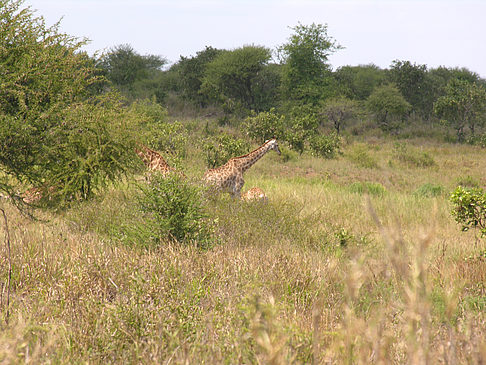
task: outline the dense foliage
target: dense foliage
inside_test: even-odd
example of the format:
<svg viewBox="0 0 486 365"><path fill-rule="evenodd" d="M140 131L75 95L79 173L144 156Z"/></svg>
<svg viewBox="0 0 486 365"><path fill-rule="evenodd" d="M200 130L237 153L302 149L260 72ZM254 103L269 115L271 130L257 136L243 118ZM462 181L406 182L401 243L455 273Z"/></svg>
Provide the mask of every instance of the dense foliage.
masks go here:
<svg viewBox="0 0 486 365"><path fill-rule="evenodd" d="M462 230L466 231L471 228L480 230L481 236L486 236L486 194L484 190L480 188L467 188L460 186L453 191L450 197L450 200L453 205L452 215L453 215L456 221L462 225Z"/></svg>
<svg viewBox="0 0 486 365"><path fill-rule="evenodd" d="M170 162L178 166L186 156L188 141L183 123L169 121L169 113L183 113L190 103L199 114L218 115L221 123L238 128L257 144L275 136L289 148L301 153L307 151L323 156L338 146L330 133L333 129L338 134L358 134L378 128L385 133L403 133L408 136L423 135L430 126L441 130L442 139L483 145L486 102L485 80L467 69L439 67L435 69L403 60L395 60L387 70L373 65L345 66L333 71L328 57L342 48L328 33L327 25L317 24L291 26L292 35L276 51L278 62L273 59L274 51L263 46L248 45L231 50L221 50L208 46L191 57L183 57L165 70L168 60L159 55L140 55L128 44L115 46L104 55L91 57L80 50L85 41L60 33L57 24L50 28L28 8L23 9L21 0L2 0L0 52L0 142L4 147L0 152L0 190L14 197L31 187L47 190L60 202L91 195L107 182L112 181L131 168L135 142L142 143L167 155ZM208 166L220 165L233 154L242 154L250 144L248 140L234 140L226 135L201 144Z"/></svg>
<svg viewBox="0 0 486 365"><path fill-rule="evenodd" d="M160 70L167 62L164 58L154 55L141 56L129 44L116 46L98 60L97 65L103 72L109 81L121 91L130 99L145 98L150 98L155 96L158 101L162 101L166 94L162 80L163 76Z"/></svg>
<svg viewBox="0 0 486 365"><path fill-rule="evenodd" d="M135 117L121 105L117 96L111 93L101 94L101 79L92 59L79 50L85 42L58 32L58 24L48 29L42 17L36 17L29 8L22 8L22 1L12 1L2 0L0 18L0 146L0 190L13 197L29 186L42 188L56 196L53 202L60 203L79 197L87 198L103 184L114 179L129 168L132 156L129 124Z"/></svg>
<svg viewBox="0 0 486 365"><path fill-rule="evenodd" d="M484 124L484 120L486 104L486 90L477 84L458 79L450 80L445 89L445 95L439 97L434 106L435 112L453 126L457 133L458 138L460 141L464 140L465 128L469 127L471 134L474 135L477 126Z"/></svg>
<svg viewBox="0 0 486 365"><path fill-rule="evenodd" d="M273 138L281 139L284 135L285 125L285 116L276 112L275 108L272 108L268 111L263 111L257 114L253 112L246 120L246 128L248 136L253 140L261 144L267 140Z"/></svg>
<svg viewBox="0 0 486 365"><path fill-rule="evenodd" d="M392 84L387 84L376 88L367 100L366 105L367 109L374 115L379 126L385 130L389 130L396 126L392 124L395 121L403 120L406 114L410 109L410 105L401 94L397 87Z"/></svg>
<svg viewBox="0 0 486 365"><path fill-rule="evenodd" d="M204 209L202 191L196 186L191 184L185 179L176 174L166 177L161 174L154 174L151 178L150 184L143 184L139 185L140 192L138 200L142 211L146 214L145 225L147 230L151 232L153 244L157 245L162 242L173 241L189 244L194 243L206 248L210 243L212 238L211 225L208 219L208 216Z"/></svg>
<svg viewBox="0 0 486 365"><path fill-rule="evenodd" d="M459 233L449 213L466 231L475 228L486 234L486 196L482 187L486 167L484 121L484 80L466 69L432 68L396 60L388 70L371 65L347 66L333 71L326 56L338 48L323 25L297 26L278 65L265 47L247 46L233 50L207 48L164 69L162 56L141 56L128 45L114 47L109 54L91 58L79 50L83 43L47 27L17 0L0 0L0 192L21 197L29 188L56 207L70 201L68 209L39 213L44 220L32 221L4 199L0 200L1 234L6 244L0 245L0 363L51 363L300 364L322 363L369 364L486 363L486 243L471 232ZM269 199L241 204L222 194L216 197L200 185L205 170L247 152L269 137L277 136L282 153L265 155L246 175L244 189L262 188ZM157 150L177 171L166 176L153 171L146 181L139 172L146 167L132 150L142 144ZM452 144L461 139L476 146ZM455 133L460 124L464 136ZM136 163L140 171L128 171Z"/></svg>
<svg viewBox="0 0 486 365"><path fill-rule="evenodd" d="M341 48L327 33L327 26L320 24L313 24L309 26L300 24L292 28L294 32L290 37L287 43L281 46L279 49L280 56L284 62L282 86L283 92L286 97L292 100L300 101L306 103L317 103L324 95L332 93L329 84L331 80L330 67L328 63L328 57L337 50Z"/></svg>
<svg viewBox="0 0 486 365"><path fill-rule="evenodd" d="M217 136L211 137L207 139L203 146L203 150L205 155L206 164L208 168L213 168L221 166L231 158L243 155L249 152L250 144L245 140L226 133L221 133Z"/></svg>
<svg viewBox="0 0 486 365"><path fill-rule="evenodd" d="M338 153L341 146L341 139L336 133L332 133L329 135L315 135L310 139L309 143L309 147L313 155L321 157L330 159L335 157Z"/></svg>
<svg viewBox="0 0 486 365"><path fill-rule="evenodd" d="M229 111L237 111L241 108L258 110L265 107L265 101L270 98L273 90L269 90L264 79L265 75L263 71L271 57L271 51L265 47L249 46L245 46L234 50L222 52L206 65L206 71L202 81L202 92L210 96L210 98L221 103L227 107Z"/></svg>
<svg viewBox="0 0 486 365"><path fill-rule="evenodd" d="M271 133L293 141L298 150L302 150L302 144L294 141L308 136L312 131L302 132L298 121L291 121L295 114L295 108L309 108L319 115L319 122L329 133L329 126L341 134L352 128L358 134L369 128L377 127L387 133L405 130L407 135L420 135L420 130L441 125L443 138L460 142L478 140L470 137L482 132L486 101L485 90L486 81L465 68L432 68L406 60L394 60L388 69L382 69L374 65L344 66L333 71L328 57L342 48L328 33L327 24L299 24L291 29L292 33L287 42L278 47L275 51L262 46L249 45L230 50L218 49L209 46L190 57L183 57L164 71L165 59L159 56L140 56L128 45L118 46L96 63L102 66L107 78L131 99L156 97L156 101L167 106L172 112L183 113L190 104L199 112L209 110L208 115L222 112L221 123L237 126L248 116L254 118L258 113L263 125L258 128L256 119L251 119L253 133L261 131L266 137L250 137L263 140ZM261 112L277 113L282 119L282 129L270 127ZM454 137L449 137L449 130L453 131ZM451 99L455 99L456 106L452 106ZM272 55L278 55L276 62ZM458 97L459 91L465 95Z"/></svg>

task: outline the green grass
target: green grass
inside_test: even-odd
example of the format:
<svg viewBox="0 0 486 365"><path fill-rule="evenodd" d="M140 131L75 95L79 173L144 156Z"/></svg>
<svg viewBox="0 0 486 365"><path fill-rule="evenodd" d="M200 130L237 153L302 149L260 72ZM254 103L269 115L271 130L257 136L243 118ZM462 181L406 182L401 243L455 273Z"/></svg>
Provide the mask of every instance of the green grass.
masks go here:
<svg viewBox="0 0 486 365"><path fill-rule="evenodd" d="M414 194L420 197L436 197L442 195L444 192L444 187L438 184L426 183L422 185L416 190L415 190Z"/></svg>
<svg viewBox="0 0 486 365"><path fill-rule="evenodd" d="M350 149L346 157L352 162L358 166L371 169L379 167L378 163L372 155L367 147L359 144Z"/></svg>
<svg viewBox="0 0 486 365"><path fill-rule="evenodd" d="M5 322L6 309L5 290L1 290L0 362L9 363L252 363L370 363L370 354L375 354L374 363L417 363L446 359L452 363L480 363L486 336L484 294L486 289L485 242L476 238L475 232L462 232L451 216L448 195L459 181L480 184L486 161L483 151L475 147L408 140L406 146L407 156L429 156L435 163L411 163L394 157L395 143L384 140L345 146L343 155L329 161L304 154L284 161L272 151L246 173L244 190L257 185L268 195L268 204L234 202L227 194L204 200L205 208L215 225L216 243L210 248L167 241L155 244L144 227L145 217L137 204L135 183L131 178L92 201L81 203L56 215L41 211L37 222L21 215L7 202L3 202L9 222L13 267L9 323ZM204 155L195 143L190 146L184 164L186 175L197 185L204 172ZM0 259L0 285L4 285L7 276L6 251L2 243ZM372 167L362 161L375 161Z"/></svg>

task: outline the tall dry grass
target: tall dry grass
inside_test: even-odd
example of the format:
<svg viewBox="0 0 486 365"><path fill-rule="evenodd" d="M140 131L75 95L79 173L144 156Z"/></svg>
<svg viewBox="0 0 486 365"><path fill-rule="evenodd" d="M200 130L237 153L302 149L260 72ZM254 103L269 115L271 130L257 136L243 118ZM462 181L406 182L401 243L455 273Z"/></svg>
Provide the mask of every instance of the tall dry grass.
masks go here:
<svg viewBox="0 0 486 365"><path fill-rule="evenodd" d="M247 173L245 189L257 185L267 193L269 204L236 203L225 196L206 202L217 229L218 243L205 251L194 246L168 243L157 246L144 244L143 219L135 203L133 186L130 182L108 192L102 199L81 204L61 214L40 213L38 222L21 215L7 202L2 203L8 218L11 248L12 273L9 323L5 323L6 303L2 298L0 330L0 363L250 363L379 364L484 363L486 359L486 266L482 254L486 246L473 232L462 232L450 216L447 194L464 175L481 182L486 162L481 150L471 147L433 144L408 146L412 154L426 152L436 163L432 166L418 166L393 158L394 143L376 141L358 148L377 164L372 167L362 165L344 155L336 160L322 160L306 156L283 163L276 156L268 155ZM6 244L0 250L0 279L4 299L8 272ZM417 189L428 182L443 186L445 193L432 196L416 194ZM196 177L202 157L192 150L187 171ZM384 187L381 194L373 194L373 183ZM0 238L6 231L2 224Z"/></svg>

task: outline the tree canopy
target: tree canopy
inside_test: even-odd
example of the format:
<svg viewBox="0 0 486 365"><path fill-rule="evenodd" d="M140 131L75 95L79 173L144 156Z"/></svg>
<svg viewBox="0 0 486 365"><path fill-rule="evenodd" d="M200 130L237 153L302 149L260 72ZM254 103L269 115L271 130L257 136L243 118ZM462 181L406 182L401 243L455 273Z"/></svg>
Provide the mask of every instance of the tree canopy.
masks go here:
<svg viewBox="0 0 486 365"><path fill-rule="evenodd" d="M457 133L458 138L461 142L464 138L464 128L469 127L473 135L478 121L477 117L484 113L486 106L486 91L481 87L478 84L459 79L453 79L447 84L444 95L438 98L434 105L435 112L439 117L444 118L447 122L453 126Z"/></svg>
<svg viewBox="0 0 486 365"><path fill-rule="evenodd" d="M433 68L403 60L394 60L387 70L374 65L344 66L333 71L328 57L342 48L328 33L327 25L317 24L292 26L290 38L277 49L279 63L274 62L272 49L262 46L248 45L230 50L216 49L208 46L193 57L183 57L166 70L167 60L160 55L141 55L128 44L113 47L108 53L91 57L81 50L87 41L60 32L58 23L50 27L20 0L0 0L0 145L0 190L11 196L18 196L31 187L47 189L60 202L91 195L105 183L131 169L134 142L150 134L151 146L162 146L166 134L179 135L184 130L167 128L165 117L152 123L143 122L149 117L138 109L166 110L165 106L184 112L186 104L199 109L212 108L218 113L235 116L239 127L243 126L242 120L247 116L247 131L255 140L276 133L293 148L302 153L316 135L328 132L329 127L341 133L346 123L363 123L364 118L385 130L413 123L438 124L439 118L446 122L440 128L456 129L458 141L463 141L467 133L474 135L479 130L484 133L486 81L467 68ZM139 133L141 128L149 126L149 132ZM322 123L325 115L331 124Z"/></svg>
<svg viewBox="0 0 486 365"><path fill-rule="evenodd" d="M279 48L279 56L284 64L282 84L284 95L289 98L313 102L317 102L323 94L326 83L330 76L330 66L328 63L328 57L336 51L342 48L327 32L327 25L313 23L309 26L300 24L292 28L294 32L286 43Z"/></svg>
<svg viewBox="0 0 486 365"><path fill-rule="evenodd" d="M391 128L390 121L394 118L403 118L406 113L410 110L411 106L405 99L396 86L392 84L387 84L376 88L366 101L366 105L369 111L374 114L381 128L386 130Z"/></svg>
<svg viewBox="0 0 486 365"><path fill-rule="evenodd" d="M230 51L225 51L220 54L206 66L206 73L201 86L203 92L210 96L215 100L219 100L225 103L235 102L244 107L250 109L259 109L257 94L266 91L260 89L263 73L262 72L264 68L268 63L271 58L271 51L267 48L259 46L246 46Z"/></svg>
<svg viewBox="0 0 486 365"><path fill-rule="evenodd" d="M59 32L57 24L49 28L42 17L36 17L30 8L22 8L22 0L1 0L0 27L0 146L0 190L15 198L29 186L46 188L60 202L79 197L86 198L104 182L112 179L127 170L130 159L130 143L129 133L121 134L121 130L131 130L126 126L132 118L125 112L116 94L98 94L101 79L92 59L79 49L86 42ZM20 204L21 199L13 199Z"/></svg>
<svg viewBox="0 0 486 365"><path fill-rule="evenodd" d="M155 55L147 55L143 56L137 53L130 44L123 44L114 47L106 54L101 56L96 65L103 70L106 77L112 84L126 96L133 99L140 98L149 98L155 95L161 102L166 94L154 85L150 85L150 81L159 81L162 74L162 67L167 64L167 60L161 56Z"/></svg>

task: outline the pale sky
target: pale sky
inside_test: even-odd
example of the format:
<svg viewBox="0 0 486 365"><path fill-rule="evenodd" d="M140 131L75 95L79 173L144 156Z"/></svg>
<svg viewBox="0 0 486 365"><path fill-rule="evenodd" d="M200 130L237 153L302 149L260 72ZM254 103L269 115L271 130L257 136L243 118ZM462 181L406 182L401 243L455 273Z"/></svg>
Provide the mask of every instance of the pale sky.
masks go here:
<svg viewBox="0 0 486 365"><path fill-rule="evenodd" d="M172 63L178 61L181 56L193 56L207 46L222 49L233 49L251 44L264 46L273 49L287 41L292 32L290 28L300 23L307 25L314 23L327 24L329 35L346 48L336 52L330 59L333 69L346 65L356 65L373 63L382 68L388 68L393 60L407 60L419 64L426 64L429 68L441 66L452 67L466 67L486 79L486 1L479 0L284 0L75 0L25 0L24 5L30 6L46 19L47 25L51 25L62 18L61 31L73 36L89 38L91 42L85 49L90 54L122 44L129 44L141 55L149 54L163 56Z"/></svg>

